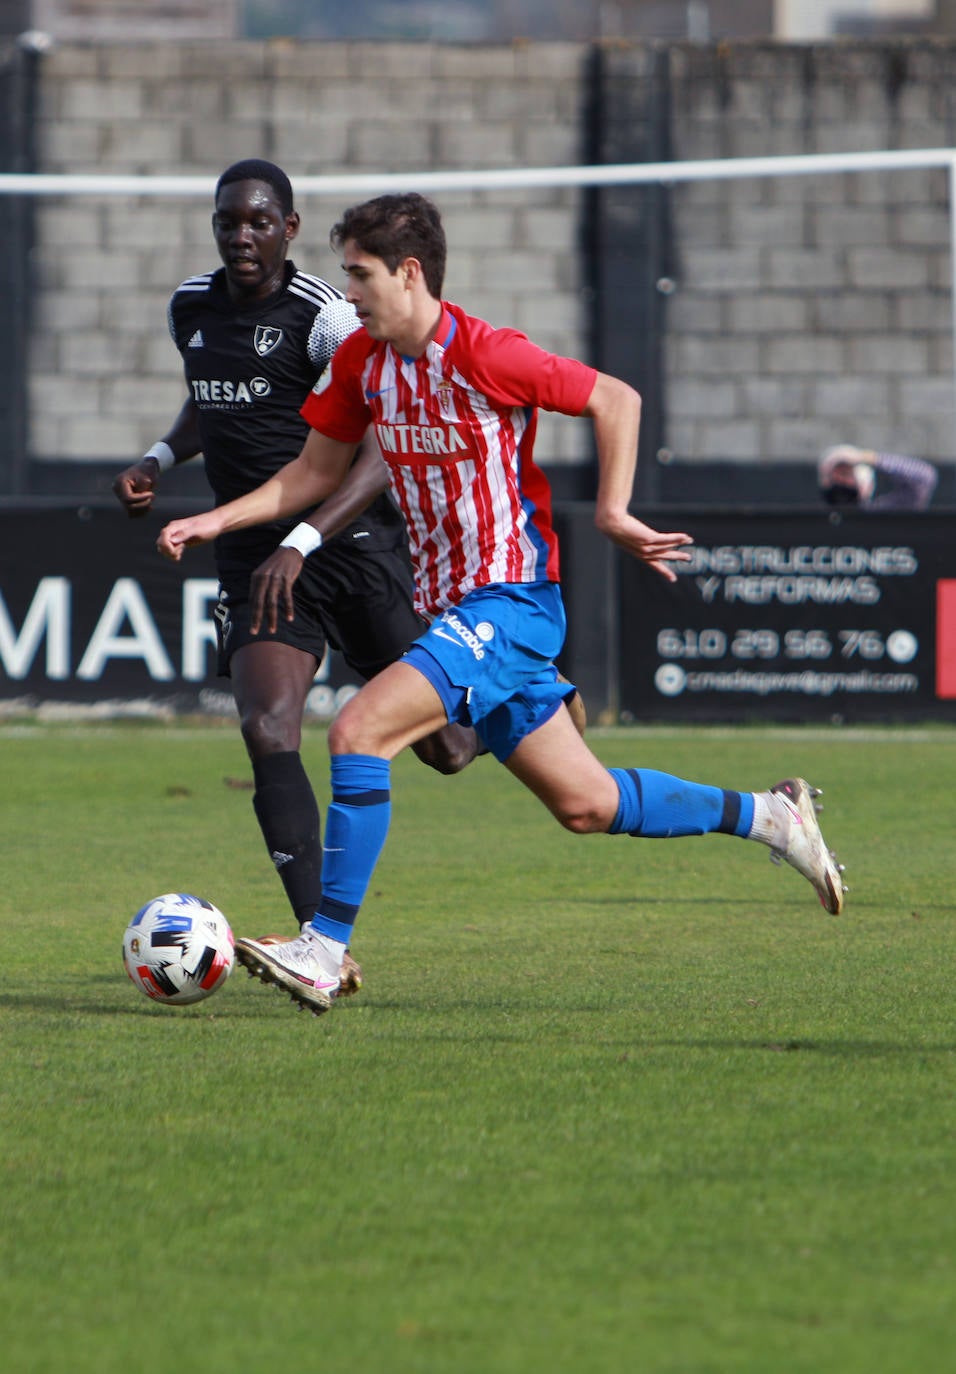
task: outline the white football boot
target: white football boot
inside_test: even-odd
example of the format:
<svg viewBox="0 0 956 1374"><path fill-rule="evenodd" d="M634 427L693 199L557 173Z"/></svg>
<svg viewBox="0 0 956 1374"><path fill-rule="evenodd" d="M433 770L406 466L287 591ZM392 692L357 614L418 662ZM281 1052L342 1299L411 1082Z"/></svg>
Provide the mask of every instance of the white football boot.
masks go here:
<svg viewBox="0 0 956 1374"><path fill-rule="evenodd" d="M346 948L340 973L340 984L336 997L342 997L353 995L361 990L364 980L363 969ZM261 946L290 943L295 937L277 933L272 933L256 938L254 943ZM307 928L307 923L302 928L303 933Z"/></svg>
<svg viewBox="0 0 956 1374"><path fill-rule="evenodd" d="M314 932L309 931L292 940L271 943L243 937L236 940L236 958L251 975L268 984L274 984L286 992L302 1008L307 1008L316 1016L328 1011L340 988L340 973L328 968L328 961L320 941Z"/></svg>
<svg viewBox="0 0 956 1374"><path fill-rule="evenodd" d="M842 912L846 888L843 881L843 869L825 843L817 818L819 789L813 788L802 778L782 780L765 794L770 806L775 832L770 844L772 860L778 863L782 860L791 865L813 885L824 908L831 914L838 915Z"/></svg>

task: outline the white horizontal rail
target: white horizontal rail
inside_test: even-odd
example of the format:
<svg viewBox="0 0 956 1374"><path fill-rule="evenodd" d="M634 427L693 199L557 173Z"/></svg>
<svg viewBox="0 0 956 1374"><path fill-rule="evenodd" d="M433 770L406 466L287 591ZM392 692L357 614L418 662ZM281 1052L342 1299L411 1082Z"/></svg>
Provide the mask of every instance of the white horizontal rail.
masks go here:
<svg viewBox="0 0 956 1374"><path fill-rule="evenodd" d="M956 167L956 148L921 149L663 162L461 171L417 171L292 177L295 188L300 194L360 194L412 189L438 191L597 186L756 177L832 174L844 172ZM0 193L28 195L141 195L207 197L213 192L217 176L37 174L0 174Z"/></svg>
<svg viewBox="0 0 956 1374"><path fill-rule="evenodd" d="M407 190L434 192L601 186L636 184L670 184L693 181L945 168L948 172L951 286L951 325L956 371L956 148L939 148L602 165L459 171L419 171L292 177L297 195L365 195ZM161 176L34 173L30 174L0 174L0 193L36 196L114 195L207 198L213 194L217 176ZM954 370L954 402L956 406L956 374Z"/></svg>

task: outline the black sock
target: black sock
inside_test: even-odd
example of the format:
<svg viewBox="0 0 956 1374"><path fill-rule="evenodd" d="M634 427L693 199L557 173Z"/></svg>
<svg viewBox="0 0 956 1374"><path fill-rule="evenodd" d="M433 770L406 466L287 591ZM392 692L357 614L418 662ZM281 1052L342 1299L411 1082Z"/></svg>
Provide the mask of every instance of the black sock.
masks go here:
<svg viewBox="0 0 956 1374"><path fill-rule="evenodd" d="M320 901L322 856L319 807L298 751L286 751L265 756L253 762L255 788L253 806L269 852L300 925L312 919Z"/></svg>

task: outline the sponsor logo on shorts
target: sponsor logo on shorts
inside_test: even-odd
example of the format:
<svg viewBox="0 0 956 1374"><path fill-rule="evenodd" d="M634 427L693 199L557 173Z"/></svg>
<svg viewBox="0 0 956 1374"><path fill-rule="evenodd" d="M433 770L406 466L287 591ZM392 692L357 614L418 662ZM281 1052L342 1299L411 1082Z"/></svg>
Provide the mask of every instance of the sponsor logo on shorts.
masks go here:
<svg viewBox="0 0 956 1374"><path fill-rule="evenodd" d="M433 630L436 635L453 643L462 643L471 651L476 661L481 661L485 655L484 645L494 637L494 628L489 622L482 622L473 630L451 611L444 611L438 626ZM449 632L445 632L442 627L446 627Z"/></svg>

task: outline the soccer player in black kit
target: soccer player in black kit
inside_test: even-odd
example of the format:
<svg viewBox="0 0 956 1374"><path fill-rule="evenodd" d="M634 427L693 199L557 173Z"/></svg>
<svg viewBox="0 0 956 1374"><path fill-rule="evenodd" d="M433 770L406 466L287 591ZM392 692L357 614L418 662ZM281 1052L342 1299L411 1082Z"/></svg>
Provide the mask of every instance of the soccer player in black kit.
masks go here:
<svg viewBox="0 0 956 1374"><path fill-rule="evenodd" d="M356 459L369 476L345 509L335 496L298 519L224 535L214 546L221 591L216 609L220 673L230 676L254 779L253 809L299 925L312 920L321 895L321 829L318 805L299 753L305 702L328 643L340 650L357 675L366 680L399 658L423 628L413 608L403 521L384 491L388 479L376 449ZM286 255L300 225L287 175L272 163L250 158L228 168L217 182L212 228L223 267L185 280L171 298L167 317L172 338L182 356L189 395L165 436L114 481L114 492L132 517L149 511L162 472L201 453L217 506L254 489L299 454L309 430L299 410L340 342L360 325L351 305L327 282L298 270ZM443 773L459 772L478 752L474 730L451 724L422 743L420 757ZM261 624L262 577L279 577L286 592L289 616ZM350 958L343 970L341 993L357 991L362 973Z"/></svg>

